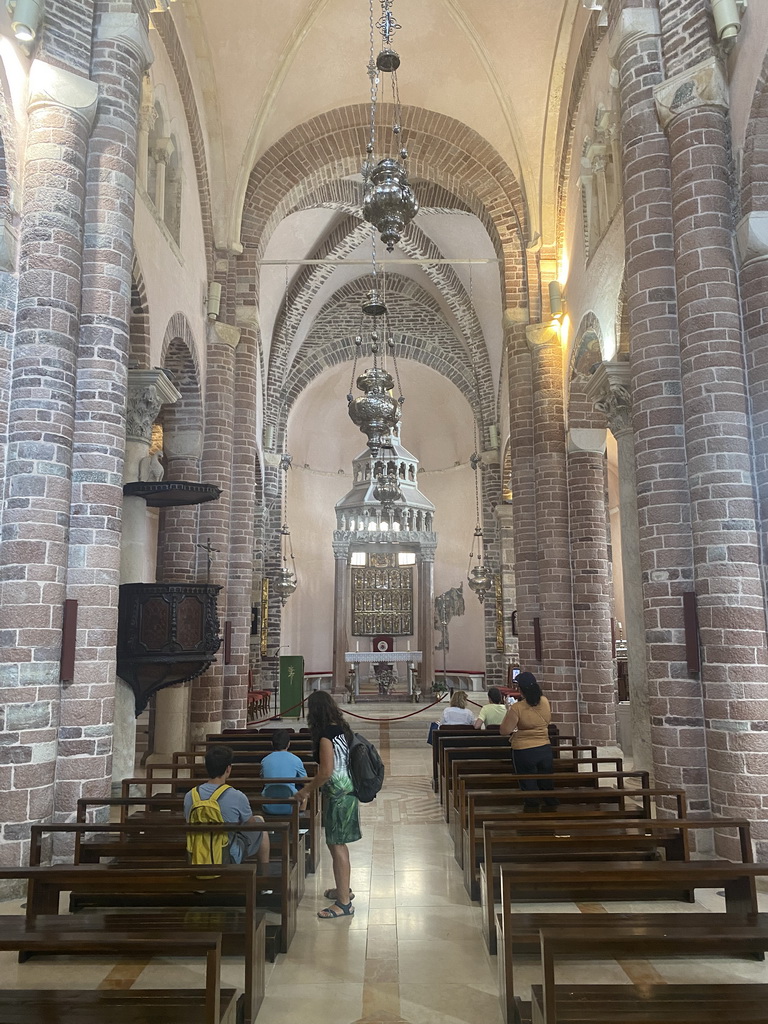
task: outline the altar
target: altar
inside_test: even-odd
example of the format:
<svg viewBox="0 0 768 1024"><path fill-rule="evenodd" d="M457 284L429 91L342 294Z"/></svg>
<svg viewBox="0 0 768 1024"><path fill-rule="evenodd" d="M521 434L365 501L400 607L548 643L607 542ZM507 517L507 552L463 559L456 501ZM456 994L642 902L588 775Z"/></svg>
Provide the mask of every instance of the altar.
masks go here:
<svg viewBox="0 0 768 1024"><path fill-rule="evenodd" d="M407 664L407 689L405 695L409 700L419 699L420 694L417 682L415 664L422 662L422 651L371 651L367 652L355 651L345 652L343 660L354 668L354 679L352 685L347 684L347 688L351 696L358 697L360 692L360 665L385 666L389 667L395 664Z"/></svg>

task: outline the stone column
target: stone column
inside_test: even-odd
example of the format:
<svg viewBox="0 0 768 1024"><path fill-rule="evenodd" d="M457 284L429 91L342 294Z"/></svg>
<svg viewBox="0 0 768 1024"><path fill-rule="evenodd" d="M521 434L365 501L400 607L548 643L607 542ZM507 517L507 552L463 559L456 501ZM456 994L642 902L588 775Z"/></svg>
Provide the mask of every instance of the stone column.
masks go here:
<svg viewBox="0 0 768 1024"><path fill-rule="evenodd" d="M174 147L170 138L157 139L154 151L154 157L156 165L155 188L155 194L152 198L159 218L164 221L167 164L174 151Z"/></svg>
<svg viewBox="0 0 768 1024"><path fill-rule="evenodd" d="M157 118L157 112L154 106L151 83L149 75L145 75L142 84L138 128L137 157L136 182L139 187L146 192L148 183L149 136Z"/></svg>
<svg viewBox="0 0 768 1024"><path fill-rule="evenodd" d="M235 372L237 384L235 392L232 487L232 504L230 524L230 559L227 586L226 618L231 624L231 643L230 664L224 666L224 687L222 721L225 728L244 727L246 723L250 638L251 604L253 576L253 535L255 508L256 465L258 460L256 412L259 397L258 364L258 339L254 329L242 329L240 342L237 347Z"/></svg>
<svg viewBox="0 0 768 1024"><path fill-rule="evenodd" d="M209 321L207 339L207 376L205 414L205 442L202 467L203 481L217 485L222 491L220 499L200 506L199 535L201 543L206 544L209 538L216 552L213 556L212 581L226 585L219 595L219 618L223 619L222 611L227 607L228 593L227 586L229 561L234 423L232 412L235 402L235 372L236 352L241 333L239 329L220 322ZM222 724L223 694L223 649L216 662L203 675L193 682L192 693L190 738L193 742L202 741L207 733L220 731ZM198 558L198 579L204 579L203 560Z"/></svg>
<svg viewBox="0 0 768 1024"><path fill-rule="evenodd" d="M558 325L536 324L527 327L526 334L531 354L533 398L533 451L535 479L535 508L538 548L539 613L542 651L541 670L539 674L543 690L552 702L555 721L564 732L578 728L577 690L571 578L566 449L564 422L562 349Z"/></svg>
<svg viewBox="0 0 768 1024"><path fill-rule="evenodd" d="M525 310L510 309L505 313L504 322L510 408L510 445L511 451L512 533L514 545L514 568L517 617L519 663L526 668L534 667L533 619L539 617L538 588L538 550L533 442L533 405L531 375L531 357L526 338L526 327L521 317L528 317Z"/></svg>
<svg viewBox="0 0 768 1024"><path fill-rule="evenodd" d="M630 371L628 363L603 362L593 376L588 395L598 410L606 415L609 428L617 440L622 565L628 664L628 675L632 736L632 759L634 768L651 771L653 767L645 637L643 618L643 596L637 508L637 485L634 460L634 441L631 424Z"/></svg>
<svg viewBox="0 0 768 1024"><path fill-rule="evenodd" d="M768 350L768 211L754 210L742 218L737 228L738 251L741 259L740 289L745 335L746 362L751 411L751 427L759 512L764 588L768 591L768 360L765 355Z"/></svg>
<svg viewBox="0 0 768 1024"><path fill-rule="evenodd" d="M36 59L30 68L28 116L20 238L18 300L9 410L5 505L0 546L0 625L4 645L0 654L0 702L6 709L5 728L11 742L0 749L0 764L15 766L0 773L0 804L4 808L0 865L25 863L30 823L50 820L53 810L59 704L61 634L70 536L71 452L74 429L77 338L79 327L87 143L96 110L97 88L93 82Z"/></svg>
<svg viewBox="0 0 768 1024"><path fill-rule="evenodd" d="M568 434L568 486L574 631L579 683L579 735L582 742L610 746L616 744L616 688L611 637L612 593L608 549L605 464L605 429L571 428Z"/></svg>
<svg viewBox="0 0 768 1024"><path fill-rule="evenodd" d="M501 581L504 616L503 628L504 642L504 653L507 664L517 664L519 660L518 637L512 634L511 614L517 607L516 584L514 568L515 563L514 542L514 510L511 504L499 504L496 508L495 513L498 524L501 547Z"/></svg>
<svg viewBox="0 0 768 1024"><path fill-rule="evenodd" d="M434 563L436 542L428 543L422 541L418 556L418 643L422 653L420 676L423 696L430 701L435 677L434 654L435 647L434 636Z"/></svg>
<svg viewBox="0 0 768 1024"><path fill-rule="evenodd" d="M349 551L349 540L333 539L333 549L335 562L334 591L333 648L333 670L332 689L334 693L344 693L347 669L344 657L348 645L349 601L349 571L348 567Z"/></svg>
<svg viewBox="0 0 768 1024"><path fill-rule="evenodd" d="M657 785L686 788L689 810L705 812L709 807L701 685L687 674L684 643L683 592L692 588L693 554L683 421L681 370L677 329L669 149L656 115L653 88L662 78L659 17L653 6L623 10L612 26L610 44L612 60L619 72L626 273L626 305L629 324L630 371L639 537L652 742L655 777Z"/></svg>
<svg viewBox="0 0 768 1024"><path fill-rule="evenodd" d="M121 581L121 521L124 480L138 477L125 477L127 361L131 317L130 301L133 259L134 172L140 81L152 57L144 22L132 14L104 14L98 21L93 43L91 76L99 91L98 107L88 150L81 324L77 357L76 425L73 437L72 505L67 596L78 601L78 671L75 683L62 694L57 757L56 815L69 821L79 796L109 792L109 779L115 782L133 773L135 738L135 710L123 708L131 722L117 755L117 776L111 763L114 694L126 686L115 678L115 649L117 634L119 585ZM157 395L154 410L178 392L155 370L147 387ZM139 458L147 452L146 438L138 453ZM146 560L145 549L137 557ZM147 578L130 575L131 580Z"/></svg>
<svg viewBox="0 0 768 1024"><path fill-rule="evenodd" d="M482 462L481 489L484 561L486 568L492 572L495 581L500 575L502 564L495 510L501 499L501 471L498 448L482 452ZM495 585L488 593L483 604L485 671L485 686L505 685L503 649L499 649L498 642L497 595Z"/></svg>
<svg viewBox="0 0 768 1024"><path fill-rule="evenodd" d="M768 751L768 733L754 730L752 724L768 710L768 648L750 448L748 399L734 258L727 86L719 59L710 57L655 87L658 114L669 138L678 307L683 406L695 560L695 588L698 614L711 799L717 813L735 816L751 813L758 854L768 851L768 808L755 807L754 792L744 786L744 776L763 776L761 791L768 793L763 762Z"/></svg>

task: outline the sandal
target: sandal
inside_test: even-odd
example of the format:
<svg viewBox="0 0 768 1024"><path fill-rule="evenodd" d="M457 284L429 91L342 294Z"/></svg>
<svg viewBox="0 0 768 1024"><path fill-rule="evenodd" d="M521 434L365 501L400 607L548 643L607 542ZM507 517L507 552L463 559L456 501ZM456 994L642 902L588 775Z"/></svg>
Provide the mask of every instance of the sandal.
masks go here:
<svg viewBox="0 0 768 1024"><path fill-rule="evenodd" d="M354 910L351 901L347 904L342 904L336 901L331 906L317 913L317 917L322 920L339 918L343 916L354 916Z"/></svg>
<svg viewBox="0 0 768 1024"><path fill-rule="evenodd" d="M330 888L325 890L324 895L323 893L325 899L333 900L335 903L337 900L338 890L335 888ZM355 899L355 894L350 891L349 896L350 902Z"/></svg>

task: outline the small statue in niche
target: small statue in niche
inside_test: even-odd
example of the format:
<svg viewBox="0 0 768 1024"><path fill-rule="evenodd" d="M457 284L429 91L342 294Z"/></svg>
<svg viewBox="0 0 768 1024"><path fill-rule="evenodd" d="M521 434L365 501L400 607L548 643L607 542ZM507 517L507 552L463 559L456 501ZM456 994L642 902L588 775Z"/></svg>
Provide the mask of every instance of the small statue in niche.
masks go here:
<svg viewBox="0 0 768 1024"><path fill-rule="evenodd" d="M159 460L162 455L162 451L158 450L149 454L140 460L138 470L139 482L162 482L164 475L164 468Z"/></svg>

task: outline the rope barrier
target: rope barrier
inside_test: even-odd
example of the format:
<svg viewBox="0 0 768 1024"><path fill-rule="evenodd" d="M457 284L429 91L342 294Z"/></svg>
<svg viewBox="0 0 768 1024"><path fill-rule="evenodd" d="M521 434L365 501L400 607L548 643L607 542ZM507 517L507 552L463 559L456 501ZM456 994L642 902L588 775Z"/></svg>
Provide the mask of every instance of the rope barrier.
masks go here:
<svg viewBox="0 0 768 1024"><path fill-rule="evenodd" d="M429 710L441 702L444 698L445 694L443 694L430 704L421 707L414 711L404 715L380 718L360 715L347 710L347 706L342 706L343 713L351 717L366 721L375 722L387 722L400 720L404 720ZM248 722L248 726L255 726L284 717L292 711L302 707L306 699L304 697L300 702L287 709L280 711L278 715L270 714L266 718L253 719Z"/></svg>

